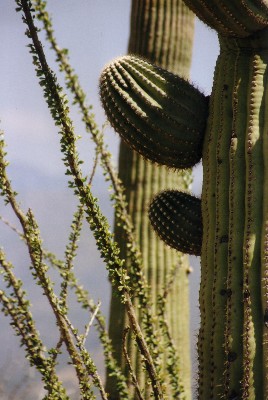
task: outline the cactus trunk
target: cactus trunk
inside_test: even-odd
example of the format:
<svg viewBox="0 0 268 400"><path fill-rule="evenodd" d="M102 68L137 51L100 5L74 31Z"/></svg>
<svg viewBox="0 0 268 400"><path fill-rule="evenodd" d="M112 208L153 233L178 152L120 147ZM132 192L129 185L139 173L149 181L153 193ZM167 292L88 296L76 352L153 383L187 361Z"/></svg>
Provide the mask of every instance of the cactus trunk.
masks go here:
<svg viewBox="0 0 268 400"><path fill-rule="evenodd" d="M130 54L134 54L145 58L151 62L183 77L188 77L191 63L194 26L194 17L192 13L182 0L136 0L132 1L131 20L131 26L128 50Z"/></svg>
<svg viewBox="0 0 268 400"><path fill-rule="evenodd" d="M180 267L167 298L166 307L166 317L176 346L180 357L180 380L184 387L185 400L191 399L191 376L190 359L188 279L189 265L188 256L179 256L176 251L166 247L157 237L150 226L147 216L147 212L150 201L157 192L167 188L181 187L183 191L188 189L190 178L189 172L173 172L164 167L151 164L121 142L119 157L119 175L126 189L125 193L128 204L129 212L133 220L137 240L141 249L143 265L150 287L155 308L153 312L157 314L157 303L158 295L163 293L163 289L173 268L179 263ZM162 67L187 77L189 72L192 48L193 34L193 15L181 0L136 0L132 2L131 23L131 29L129 43L129 53L142 56ZM124 308L116 297L112 297L110 313L110 333L120 365L125 369L125 361L122 355L122 332L127 323L127 318ZM136 348L129 339L128 350L133 368L141 387L144 391L144 399L150 399L151 389ZM115 226L115 237L121 248L122 256L128 261L128 253L124 239L124 235L120 227ZM107 377L107 391L111 394L110 398L118 400L114 378ZM130 397L136 399L134 387ZM167 389L168 398L174 398Z"/></svg>
<svg viewBox="0 0 268 400"><path fill-rule="evenodd" d="M217 63L213 90L210 105L210 112L203 152L204 179L202 197L203 232L201 288L200 293L201 327L199 338L199 399L267 399L267 304L267 212L268 192L267 160L268 154L267 140L268 114L267 108L268 92L267 88L268 32L264 30L244 39L235 39L220 37L221 50Z"/></svg>

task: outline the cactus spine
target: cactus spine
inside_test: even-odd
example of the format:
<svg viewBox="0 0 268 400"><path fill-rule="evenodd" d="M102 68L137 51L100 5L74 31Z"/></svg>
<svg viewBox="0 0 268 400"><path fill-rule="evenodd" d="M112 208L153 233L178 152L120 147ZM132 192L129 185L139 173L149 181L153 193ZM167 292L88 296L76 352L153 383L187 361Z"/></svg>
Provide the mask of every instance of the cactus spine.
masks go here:
<svg viewBox="0 0 268 400"><path fill-rule="evenodd" d="M173 250L169 249L156 237L149 224L146 214L150 202L155 193L168 187L173 188L179 186L184 190L188 188L189 174L174 173L163 167L158 167L147 162L121 142L119 160L119 174L126 188L126 197L129 204L129 211L133 220L137 237L143 256L143 263L151 290L154 303L156 303L158 295L162 293L163 287L171 270L179 261L177 253ZM132 2L131 25L131 30L129 42L129 53L140 55L173 72L179 72L183 76L188 77L191 56L193 35L193 15L181 0L164 0L158 1L136 0ZM185 390L184 395L187 400L191 398L189 338L188 283L188 274L189 266L187 257L183 256L181 266L168 296L166 305L167 317L175 343L178 348L181 362L180 368L181 378ZM111 303L110 332L120 364L124 366L124 360L120 358L122 343L122 337L120 333L126 324L126 315L117 298L113 297ZM141 368L140 358L137 353L135 346L129 344L128 349L133 367L141 386L144 390L144 399L148 399L150 395L150 389L145 372ZM120 244L123 257L129 259L121 227L115 226L115 233L116 239ZM108 377L107 382L107 391L111 393L111 399L119 400L112 378ZM133 389L132 396L136 398Z"/></svg>

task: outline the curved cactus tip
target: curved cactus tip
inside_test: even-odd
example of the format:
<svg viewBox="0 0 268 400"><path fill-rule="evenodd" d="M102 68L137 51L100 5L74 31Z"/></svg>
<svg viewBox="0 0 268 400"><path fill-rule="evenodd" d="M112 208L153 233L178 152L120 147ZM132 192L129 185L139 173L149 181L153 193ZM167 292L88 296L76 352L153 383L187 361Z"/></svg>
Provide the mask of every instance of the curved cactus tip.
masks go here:
<svg viewBox="0 0 268 400"><path fill-rule="evenodd" d="M202 236L202 225L201 204L201 200L187 193L181 192L174 190L169 190L158 194L153 200L149 209L149 218L152 225L156 232L166 244L175 249L184 253L191 254L198 256L201 254Z"/></svg>
<svg viewBox="0 0 268 400"><path fill-rule="evenodd" d="M100 78L100 93L103 106L110 123L126 143L148 160L173 168L189 168L198 163L202 155L202 147L208 112L208 103L207 98L187 81L138 57L128 55L117 59L104 68Z"/></svg>
<svg viewBox="0 0 268 400"><path fill-rule="evenodd" d="M236 38L243 38L248 37L257 32L268 27L268 2L266 1L246 0L248 1L240 0L221 0L223 1L215 0L206 1L196 0L185 0L185 2L192 11L205 23L220 33L225 36Z"/></svg>

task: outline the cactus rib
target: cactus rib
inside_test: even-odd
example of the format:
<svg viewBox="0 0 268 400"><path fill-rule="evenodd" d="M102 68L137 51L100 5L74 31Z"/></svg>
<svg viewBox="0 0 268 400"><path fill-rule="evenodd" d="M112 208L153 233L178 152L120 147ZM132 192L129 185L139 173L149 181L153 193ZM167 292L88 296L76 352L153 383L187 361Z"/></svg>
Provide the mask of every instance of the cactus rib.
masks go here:
<svg viewBox="0 0 268 400"><path fill-rule="evenodd" d="M178 73L184 77L189 76L189 67L191 63L192 47L194 22L193 13L185 5L183 1L179 0L144 0L135 0L132 4L131 33L129 43L129 53L140 56L174 73Z"/></svg>
<svg viewBox="0 0 268 400"><path fill-rule="evenodd" d="M253 1L237 0L234 1L226 0L217 1L219 0L185 0L185 2L188 6L200 19L223 35L225 36L241 38L248 37L258 31L262 30L268 26L268 7L267 2L257 0Z"/></svg>
<svg viewBox="0 0 268 400"><path fill-rule="evenodd" d="M264 169L263 142L265 137L264 124L266 117L264 101L266 95L267 69L268 58L267 51L263 46L268 36L267 30L245 39L232 39L220 36L221 51L217 63L215 78L203 154L204 180L202 199L202 209L204 228L202 254L202 270L200 300L201 320L202 327L199 337L199 361L199 398L219 398L223 395L228 399L236 396L240 399L264 399L267 394L265 386L267 365L263 360L267 340L264 321L267 304L267 293L262 285L265 283L267 267L263 258L265 227L266 220L262 224L264 201ZM206 315L210 307L211 319Z"/></svg>

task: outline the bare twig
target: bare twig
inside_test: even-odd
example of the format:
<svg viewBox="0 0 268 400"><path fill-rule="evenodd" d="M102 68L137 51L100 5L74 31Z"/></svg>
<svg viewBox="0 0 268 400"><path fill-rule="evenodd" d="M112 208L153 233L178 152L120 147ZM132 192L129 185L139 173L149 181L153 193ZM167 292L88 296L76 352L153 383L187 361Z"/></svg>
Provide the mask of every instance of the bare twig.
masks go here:
<svg viewBox="0 0 268 400"><path fill-rule="evenodd" d="M93 323L96 318L100 308L101 304L101 303L99 300L94 311L89 322L86 327L85 334L83 335L83 339L82 344L85 345L86 339L89 333L91 327Z"/></svg>
<svg viewBox="0 0 268 400"><path fill-rule="evenodd" d="M0 215L0 220L7 226L12 230L19 236L21 240L25 240L24 234L14 225L10 223L10 222Z"/></svg>
<svg viewBox="0 0 268 400"><path fill-rule="evenodd" d="M129 332L129 326L128 326L124 329L123 334L123 339L122 337L123 343L123 352L129 369L130 375L132 379L133 384L136 389L136 393L138 397L139 400L144 400L143 396L142 395L141 390L138 383L137 379L132 368L130 359L127 351L126 340L127 335Z"/></svg>

